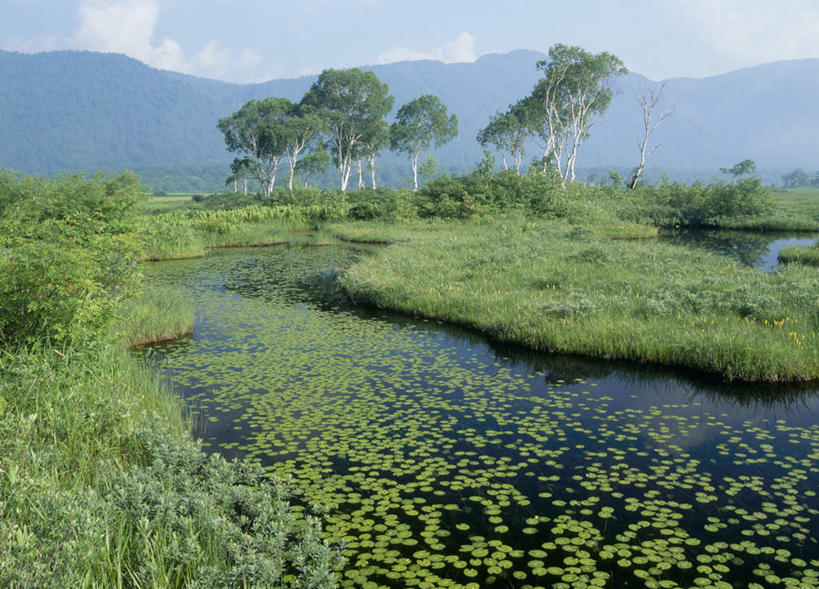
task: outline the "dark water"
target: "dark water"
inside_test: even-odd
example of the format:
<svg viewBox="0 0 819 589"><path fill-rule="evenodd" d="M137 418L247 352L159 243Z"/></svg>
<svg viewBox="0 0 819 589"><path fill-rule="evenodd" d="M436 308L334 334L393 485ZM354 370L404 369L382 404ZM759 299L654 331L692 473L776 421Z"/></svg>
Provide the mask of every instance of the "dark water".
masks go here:
<svg viewBox="0 0 819 589"><path fill-rule="evenodd" d="M152 282L185 287L197 306L195 333L189 338L157 348L163 370L197 415L198 433L217 452L254 459L301 491L300 505L327 511L327 535L348 545L349 562L341 583L352 586L609 587L691 587L816 586L819 575L819 394L815 387L737 387L692 374L643 366L530 353L519 348L498 346L469 331L423 321L318 302L313 295L330 283L334 272L364 253L350 248L288 248L225 252L199 260L152 265Z"/></svg>
<svg viewBox="0 0 819 589"><path fill-rule="evenodd" d="M758 233L743 231L731 231L685 230L661 234L660 240L684 246L702 248L734 259L745 265L757 268L766 273L776 271L779 267L778 256L781 250L791 247L815 245L819 240L819 236L802 233Z"/></svg>

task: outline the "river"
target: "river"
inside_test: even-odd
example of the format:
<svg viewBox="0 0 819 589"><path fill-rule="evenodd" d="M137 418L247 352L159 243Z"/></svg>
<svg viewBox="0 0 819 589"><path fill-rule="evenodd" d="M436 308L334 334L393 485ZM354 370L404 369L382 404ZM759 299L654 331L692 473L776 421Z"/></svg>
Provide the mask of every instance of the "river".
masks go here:
<svg viewBox="0 0 819 589"><path fill-rule="evenodd" d="M332 283L333 274L367 251L336 245L219 251L203 259L155 264L148 269L148 282L184 288L197 307L194 335L153 349L156 363L195 414L198 435L212 452L255 460L300 491L299 508L324 515L327 536L345 543L349 560L341 584L365 587L689 587L818 586L819 580L819 390L815 387L732 386L697 374L647 366L532 353L518 348L499 346L470 331L326 301L314 295Z"/></svg>

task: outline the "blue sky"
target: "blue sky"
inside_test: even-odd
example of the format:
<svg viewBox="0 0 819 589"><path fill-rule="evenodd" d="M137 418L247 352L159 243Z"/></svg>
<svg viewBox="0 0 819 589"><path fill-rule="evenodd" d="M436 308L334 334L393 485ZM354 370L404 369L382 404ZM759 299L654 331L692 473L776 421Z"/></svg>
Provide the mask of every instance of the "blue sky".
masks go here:
<svg viewBox="0 0 819 589"><path fill-rule="evenodd" d="M545 51L557 41L596 51L614 52L633 70L656 80L678 76L702 77L774 60L819 57L819 0L634 0L622 3L611 0L577 0L569 3L550 0L299 0L0 0L0 47L7 50L29 52L65 49L81 49L125 53L155 67L231 81L247 82L314 73L328 67L342 67L426 58L449 62L472 61L486 53L526 49Z"/></svg>

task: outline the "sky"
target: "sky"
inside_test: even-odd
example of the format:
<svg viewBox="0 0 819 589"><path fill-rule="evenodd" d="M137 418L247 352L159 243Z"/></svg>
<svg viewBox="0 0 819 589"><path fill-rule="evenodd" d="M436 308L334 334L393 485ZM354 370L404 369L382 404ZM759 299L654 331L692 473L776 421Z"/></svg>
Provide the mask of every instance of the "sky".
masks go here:
<svg viewBox="0 0 819 589"><path fill-rule="evenodd" d="M549 0L15 0L0 0L0 48L8 51L35 52L69 49L124 53L154 67L233 82L252 82L317 73L326 68L342 68L429 58L446 62L471 62L488 53L504 53L518 49L545 51L556 42L579 46L592 52L609 51L621 58L631 70L656 80L678 77L704 77L772 61L819 57L819 0L576 0L572 2Z"/></svg>

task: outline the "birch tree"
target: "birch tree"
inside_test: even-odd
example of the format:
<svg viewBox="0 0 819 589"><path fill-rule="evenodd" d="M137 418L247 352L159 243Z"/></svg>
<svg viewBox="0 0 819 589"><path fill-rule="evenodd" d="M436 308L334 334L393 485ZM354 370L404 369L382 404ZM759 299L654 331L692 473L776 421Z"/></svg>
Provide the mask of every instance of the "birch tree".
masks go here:
<svg viewBox="0 0 819 589"><path fill-rule="evenodd" d="M507 151L512 161L511 166L519 176L525 149L525 142L528 131L519 117L519 110L513 107L505 113L498 113L490 119L489 124L478 133L477 139L483 149L492 144L501 154L502 165L506 171L510 169L510 164L507 158Z"/></svg>
<svg viewBox="0 0 819 589"><path fill-rule="evenodd" d="M437 96L427 94L419 97L402 106L397 113L396 120L390 128L391 146L393 150L409 155L413 176L414 191L418 191L418 175L419 159L422 152L434 145L438 147L450 141L458 135L458 126L457 117L453 114L449 116L445 107Z"/></svg>
<svg viewBox="0 0 819 589"><path fill-rule="evenodd" d="M280 98L267 98L259 101L251 100L230 116L222 119L218 123L218 127L224 135L226 146L230 152L238 152L244 154L249 161L249 165L255 179L259 181L265 197L269 198L273 188L281 159L286 149L286 138L283 127L283 122L289 115L292 110L292 104L288 100Z"/></svg>
<svg viewBox="0 0 819 589"><path fill-rule="evenodd" d="M643 127L643 140L637 144L640 151L640 165L636 168L629 185L629 189L635 189L646 164L647 157L660 147L659 143L648 147L651 138L662 123L674 113L671 109L661 111L655 116L655 111L665 89L665 81L656 89L649 89L635 96L641 108Z"/></svg>
<svg viewBox="0 0 819 589"><path fill-rule="evenodd" d="M374 191L377 187L376 182L376 163L382 149L390 145L390 125L383 119L376 122L369 128L362 141L362 152L364 159L366 159L370 174L371 182L371 187Z"/></svg>
<svg viewBox="0 0 819 589"><path fill-rule="evenodd" d="M368 131L374 123L384 118L391 110L394 98L388 94L388 87L371 72L364 72L357 68L348 70L325 69L301 101L302 106L311 108L324 119L325 133L335 165L339 172L341 190L346 191L354 164L362 155L362 141Z"/></svg>
<svg viewBox="0 0 819 589"><path fill-rule="evenodd" d="M319 144L315 149L303 157L299 159L295 170L303 182L304 187L307 187L311 176L318 176L325 173L332 163L332 158L323 145Z"/></svg>
<svg viewBox="0 0 819 589"><path fill-rule="evenodd" d="M537 63L537 67L545 75L536 85L531 95L517 104L525 115L531 132L544 141L544 165L552 164L558 169L564 187L567 181L575 181L575 168L579 146L588 136L595 119L607 109L613 97L611 82L614 76L628 72L623 62L612 54L605 52L592 54L579 47L556 44L549 49L548 58Z"/></svg>
<svg viewBox="0 0 819 589"><path fill-rule="evenodd" d="M289 169L289 190L292 194L295 175L299 159L316 141L324 127L324 123L321 117L315 113L312 109L298 105L293 105L291 116L286 120L284 132Z"/></svg>
<svg viewBox="0 0 819 589"><path fill-rule="evenodd" d="M241 179L243 183L243 193L246 197L248 190L248 180L253 177L252 168L252 161L248 158L234 158L230 165L231 174L226 181L226 184L232 183L234 188L234 193L238 192L238 183Z"/></svg>

